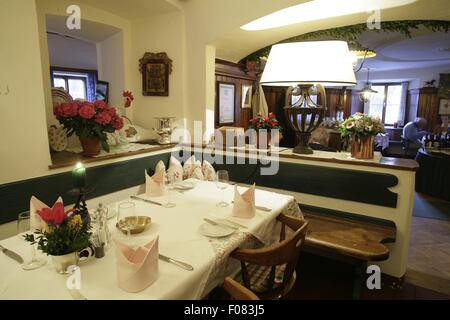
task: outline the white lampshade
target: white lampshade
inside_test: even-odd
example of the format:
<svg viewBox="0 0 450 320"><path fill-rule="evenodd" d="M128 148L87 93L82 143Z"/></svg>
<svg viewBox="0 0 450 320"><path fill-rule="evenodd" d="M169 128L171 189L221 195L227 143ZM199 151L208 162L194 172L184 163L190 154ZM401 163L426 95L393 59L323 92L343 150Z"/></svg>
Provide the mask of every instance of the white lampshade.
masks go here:
<svg viewBox="0 0 450 320"><path fill-rule="evenodd" d="M300 84L321 84L325 86L349 86L357 84L352 64L352 57L345 41L311 41L309 42L283 43L272 46L260 83L263 85L282 86L294 86Z"/></svg>

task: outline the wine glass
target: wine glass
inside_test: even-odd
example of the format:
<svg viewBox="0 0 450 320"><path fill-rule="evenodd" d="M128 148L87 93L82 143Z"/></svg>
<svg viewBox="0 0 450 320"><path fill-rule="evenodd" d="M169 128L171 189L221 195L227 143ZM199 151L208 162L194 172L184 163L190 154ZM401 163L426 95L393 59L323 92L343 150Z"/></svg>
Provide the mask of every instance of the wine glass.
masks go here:
<svg viewBox="0 0 450 320"><path fill-rule="evenodd" d="M176 205L173 201L172 203L172 198L174 189L174 185L169 183L165 185L165 189L167 198L167 202L163 204L163 207L168 208L172 208L176 206Z"/></svg>
<svg viewBox="0 0 450 320"><path fill-rule="evenodd" d="M21 265L24 270L32 270L37 269L41 267L46 264L46 260L39 258L36 257L36 253L35 244L30 244L31 250L31 260ZM25 233L30 231L30 212L28 211L24 211L26 212L23 212L18 215L17 226L17 232L20 237Z"/></svg>
<svg viewBox="0 0 450 320"><path fill-rule="evenodd" d="M118 205L117 223L120 229L125 229L127 232L127 238L131 240L131 230L135 228L138 222L138 217L135 213L135 203L133 202L123 202Z"/></svg>
<svg viewBox="0 0 450 320"><path fill-rule="evenodd" d="M225 207L229 205L228 203L224 201L224 192L225 190L228 186L229 180L229 176L228 171L224 170L218 170L216 174L216 180L215 182L218 189L222 190L222 201L218 203L217 204L218 207Z"/></svg>

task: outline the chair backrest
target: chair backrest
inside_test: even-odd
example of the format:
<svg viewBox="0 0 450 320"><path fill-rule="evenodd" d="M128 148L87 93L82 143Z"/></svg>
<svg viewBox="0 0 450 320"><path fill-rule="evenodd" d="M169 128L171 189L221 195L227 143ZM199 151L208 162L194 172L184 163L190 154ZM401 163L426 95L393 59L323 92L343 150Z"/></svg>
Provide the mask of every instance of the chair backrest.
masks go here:
<svg viewBox="0 0 450 320"><path fill-rule="evenodd" d="M224 281L223 287L233 300L260 300L257 295L256 295L250 290L243 286L238 282L229 277L226 277Z"/></svg>
<svg viewBox="0 0 450 320"><path fill-rule="evenodd" d="M280 238L280 242L264 248L258 249L237 249L230 256L241 261L242 275L244 284L247 288L251 288L250 279L245 262L261 266L271 266L269 278L269 289L273 288L277 266L285 265L282 283L279 288L281 291L288 286L292 278L307 231L308 222L302 219L281 214L276 219L282 223ZM295 232L286 239L286 226Z"/></svg>

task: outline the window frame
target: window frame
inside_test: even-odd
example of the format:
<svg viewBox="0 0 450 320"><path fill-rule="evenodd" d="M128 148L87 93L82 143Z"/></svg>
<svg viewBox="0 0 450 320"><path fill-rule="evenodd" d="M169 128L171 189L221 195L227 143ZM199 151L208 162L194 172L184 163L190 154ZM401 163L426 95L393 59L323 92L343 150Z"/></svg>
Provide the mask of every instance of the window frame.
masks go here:
<svg viewBox="0 0 450 320"><path fill-rule="evenodd" d="M383 86L384 88L384 95L382 111L382 123L386 126L393 126L393 124L394 123L390 124L385 123L386 114L387 102L387 97L388 87L391 86L402 86L403 82L388 82L376 83L372 82L370 87L377 86ZM404 115L403 122L404 122L406 114L406 112L403 112L403 117ZM369 110L370 108L370 100L369 102Z"/></svg>
<svg viewBox="0 0 450 320"><path fill-rule="evenodd" d="M85 98L88 101L88 83L87 81L89 76L94 76L98 80L98 70L89 69L69 68L65 67L51 66L50 69L50 73L51 87L55 87L54 81L54 77L64 79L67 91L69 91L68 79L82 80L84 84ZM86 74L86 77L75 75L54 75L55 72L68 73Z"/></svg>

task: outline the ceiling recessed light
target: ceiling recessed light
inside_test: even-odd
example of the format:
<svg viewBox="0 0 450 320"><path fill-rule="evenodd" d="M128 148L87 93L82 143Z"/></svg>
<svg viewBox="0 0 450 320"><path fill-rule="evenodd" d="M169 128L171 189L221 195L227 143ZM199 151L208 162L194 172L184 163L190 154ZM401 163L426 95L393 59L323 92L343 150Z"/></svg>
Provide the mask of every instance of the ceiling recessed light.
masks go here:
<svg viewBox="0 0 450 320"><path fill-rule="evenodd" d="M241 26L241 29L251 31L262 30L284 26L310 21L319 20L334 17L343 16L356 13L367 12L401 6L417 1L418 0L338 0L314 0L280 10Z"/></svg>

